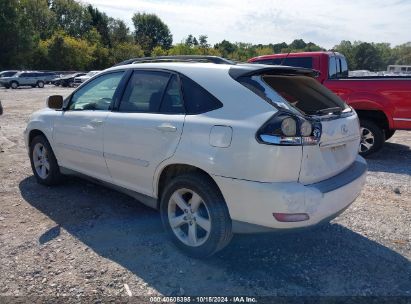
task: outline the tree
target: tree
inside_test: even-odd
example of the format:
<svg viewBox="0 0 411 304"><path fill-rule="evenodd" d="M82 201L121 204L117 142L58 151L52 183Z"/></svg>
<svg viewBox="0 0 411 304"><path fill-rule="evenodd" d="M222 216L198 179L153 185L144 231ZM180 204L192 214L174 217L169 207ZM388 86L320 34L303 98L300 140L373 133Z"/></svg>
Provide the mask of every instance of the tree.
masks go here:
<svg viewBox="0 0 411 304"><path fill-rule="evenodd" d="M91 45L86 40L69 36L63 31L58 31L49 39L41 42L41 47L45 49L46 51L48 62L48 67L58 70L87 70L95 59L93 55L95 48Z"/></svg>
<svg viewBox="0 0 411 304"><path fill-rule="evenodd" d="M51 10L55 13L57 25L60 30L63 30L69 35L77 38L81 37L91 29L92 25L92 18L89 12L83 5L79 3L74 0L53 0L51 3Z"/></svg>
<svg viewBox="0 0 411 304"><path fill-rule="evenodd" d="M33 36L34 30L30 21L26 16L27 11L24 7L23 3L17 0L9 0L5 1L0 1L0 35L1 39L0 48L0 68L24 68L28 66L32 57L32 53L35 48L36 44L35 38Z"/></svg>
<svg viewBox="0 0 411 304"><path fill-rule="evenodd" d="M87 5L87 9L91 17L91 24L98 32L100 34L101 40L104 46L111 46L111 44L109 32L109 25L108 27L109 20L108 16L104 13L100 12L97 8L95 8L91 5Z"/></svg>
<svg viewBox="0 0 411 304"><path fill-rule="evenodd" d="M140 13L136 13L132 18L133 23L135 28L135 39L138 44L142 47L146 56L149 56L154 48L154 47L159 46L166 50L170 48L172 44L172 36L168 27L157 15L153 14Z"/></svg>
<svg viewBox="0 0 411 304"><path fill-rule="evenodd" d="M208 39L208 36L206 35L200 35L199 38L199 44L200 48L205 48L203 49L209 48L210 44L209 46L207 39Z"/></svg>
<svg viewBox="0 0 411 304"><path fill-rule="evenodd" d="M354 48L354 56L356 64L358 69L364 69L372 71L377 71L381 67L382 63L380 55L378 51L374 45L369 43L363 42L362 42Z"/></svg>
<svg viewBox="0 0 411 304"><path fill-rule="evenodd" d="M218 50L222 55L223 57L227 57L237 49L236 45L226 40L223 40L223 41L214 45L214 48Z"/></svg>
<svg viewBox="0 0 411 304"><path fill-rule="evenodd" d="M119 44L114 45L112 49L110 51L111 55L111 64L113 65L122 61L133 58L142 57L144 56L144 52L140 46L133 43L128 42L124 42Z"/></svg>
<svg viewBox="0 0 411 304"><path fill-rule="evenodd" d="M190 35L186 38L185 43L187 46L192 47L193 45L193 36L192 34L188 34Z"/></svg>
<svg viewBox="0 0 411 304"><path fill-rule="evenodd" d="M120 43L132 42L132 38L129 33L129 29L126 25L125 22L119 19L109 18L109 22L108 24L109 30L110 40L113 46L114 45Z"/></svg>

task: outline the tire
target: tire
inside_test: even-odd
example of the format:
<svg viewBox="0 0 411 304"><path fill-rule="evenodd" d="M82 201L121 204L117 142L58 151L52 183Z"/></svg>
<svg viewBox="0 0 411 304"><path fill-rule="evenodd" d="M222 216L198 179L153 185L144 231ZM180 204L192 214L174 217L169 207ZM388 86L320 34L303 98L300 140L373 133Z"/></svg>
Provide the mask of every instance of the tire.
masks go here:
<svg viewBox="0 0 411 304"><path fill-rule="evenodd" d="M385 140L384 133L383 131L377 124L370 120L360 120L361 140L359 150L360 155L367 156L381 149L382 146Z"/></svg>
<svg viewBox="0 0 411 304"><path fill-rule="evenodd" d="M205 258L210 256L222 249L229 243L232 237L232 224L228 209L223 197L219 190L206 174L194 173L178 176L170 181L163 192L160 203L160 208L163 225L167 233L175 245L186 254L192 257L199 258ZM193 197L198 198L191 202ZM172 228L173 218L175 223Z"/></svg>
<svg viewBox="0 0 411 304"><path fill-rule="evenodd" d="M50 186L58 184L62 181L62 176L56 158L52 149L48 141L44 135L38 135L31 141L30 146L30 159L32 170L37 182L40 184Z"/></svg>
<svg viewBox="0 0 411 304"><path fill-rule="evenodd" d="M37 84L38 87L40 88L44 88L45 83L42 81L38 81Z"/></svg>
<svg viewBox="0 0 411 304"><path fill-rule="evenodd" d="M387 140L391 138L395 133L396 130L385 130L385 140Z"/></svg>
<svg viewBox="0 0 411 304"><path fill-rule="evenodd" d="M10 87L13 89L17 89L19 86L18 82L14 81L13 80L10 84Z"/></svg>

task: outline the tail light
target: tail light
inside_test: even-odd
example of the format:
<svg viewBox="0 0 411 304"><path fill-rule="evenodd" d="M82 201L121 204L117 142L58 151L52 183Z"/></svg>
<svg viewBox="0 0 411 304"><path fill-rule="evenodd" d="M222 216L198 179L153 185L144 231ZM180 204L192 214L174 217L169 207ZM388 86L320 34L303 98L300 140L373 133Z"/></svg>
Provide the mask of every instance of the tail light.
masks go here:
<svg viewBox="0 0 411 304"><path fill-rule="evenodd" d="M282 111L277 113L259 129L256 136L258 142L265 144L276 145L317 145L321 137L322 129L321 123L319 121L311 120L298 116L292 113Z"/></svg>

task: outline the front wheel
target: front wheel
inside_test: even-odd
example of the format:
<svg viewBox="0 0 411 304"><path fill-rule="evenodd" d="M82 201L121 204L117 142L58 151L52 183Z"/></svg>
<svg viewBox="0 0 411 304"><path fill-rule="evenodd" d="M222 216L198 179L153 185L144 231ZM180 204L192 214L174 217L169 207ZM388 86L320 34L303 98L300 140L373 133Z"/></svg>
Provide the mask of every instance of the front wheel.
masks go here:
<svg viewBox="0 0 411 304"><path fill-rule="evenodd" d="M38 80L37 85L39 88L44 88L44 84L45 85L43 81L39 81Z"/></svg>
<svg viewBox="0 0 411 304"><path fill-rule="evenodd" d="M166 231L176 246L188 255L197 258L204 258L212 255L226 246L230 241L232 237L232 222L225 202L219 190L211 180L205 175L196 173L179 176L171 180L167 186L162 196L160 204L162 221Z"/></svg>
<svg viewBox="0 0 411 304"><path fill-rule="evenodd" d="M32 170L36 179L38 183L49 186L57 184L60 182L62 177L60 171L56 158L52 149L47 139L43 135L39 135L32 140L30 144L30 159Z"/></svg>
<svg viewBox="0 0 411 304"><path fill-rule="evenodd" d="M362 156L367 156L381 149L385 139L383 131L377 124L370 120L360 120L360 131L361 139L360 143L359 152Z"/></svg>
<svg viewBox="0 0 411 304"><path fill-rule="evenodd" d="M12 89L16 89L20 86L19 85L16 81L12 81L14 82L11 82L10 86Z"/></svg>

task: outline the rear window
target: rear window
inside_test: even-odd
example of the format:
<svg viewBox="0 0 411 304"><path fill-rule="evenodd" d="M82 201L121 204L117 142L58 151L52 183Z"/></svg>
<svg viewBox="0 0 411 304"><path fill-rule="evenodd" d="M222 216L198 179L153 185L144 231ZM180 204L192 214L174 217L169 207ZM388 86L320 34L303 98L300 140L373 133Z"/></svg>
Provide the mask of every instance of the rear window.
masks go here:
<svg viewBox="0 0 411 304"><path fill-rule="evenodd" d="M253 63L265 64L272 65L282 65L287 66L300 67L312 69L313 67L313 58L311 57L290 57L286 58L279 58L267 59L255 61Z"/></svg>
<svg viewBox="0 0 411 304"><path fill-rule="evenodd" d="M239 77L238 81L266 101L275 106L293 111L297 111L305 115L323 115L322 110L339 107L342 110L349 108L340 98L325 87L320 84L313 78L305 76L273 75L259 76Z"/></svg>

